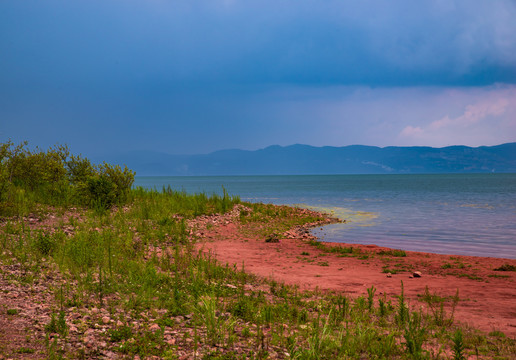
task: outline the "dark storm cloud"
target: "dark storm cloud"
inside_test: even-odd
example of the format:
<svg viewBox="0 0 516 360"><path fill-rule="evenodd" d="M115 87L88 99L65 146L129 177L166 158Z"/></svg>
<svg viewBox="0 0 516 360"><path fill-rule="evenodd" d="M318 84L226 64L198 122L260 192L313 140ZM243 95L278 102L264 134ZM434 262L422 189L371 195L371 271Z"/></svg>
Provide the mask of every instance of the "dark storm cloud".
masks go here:
<svg viewBox="0 0 516 360"><path fill-rule="evenodd" d="M22 77L36 82L43 81L66 85L67 81L96 82L111 81L135 83L150 81L192 82L317 83L380 85L483 85L495 82L516 82L516 7L512 1L441 1L422 2L400 1L379 2L329 1L101 1L44 1L2 2L1 39L3 78L18 80Z"/></svg>
<svg viewBox="0 0 516 360"><path fill-rule="evenodd" d="M230 147L256 148L274 143L302 142L316 144L374 141L365 135L383 127L378 122L397 124L390 137L376 143L395 143L399 132L425 139L434 139L440 135L434 128L400 116L403 101L411 104L411 113L430 113L421 99L437 90L400 91L395 89L436 88L444 95L448 88L481 88L495 104L499 96L512 97L512 84L516 83L516 4L512 1L312 1L301 0L221 1L110 0L98 1L8 1L0 1L0 138L27 139L42 145L64 142L79 145L80 149L153 148L173 152L201 152ZM440 100L441 112L426 120L429 124L447 116L453 108L458 119L468 106L477 109L479 99L464 89L466 95L453 105ZM358 110L351 95L369 88L372 98L358 101L366 107ZM511 107L488 116L512 118ZM505 84L510 90L500 91L496 84ZM343 137L335 139L336 129L340 129ZM302 132L299 123L311 130ZM368 105L377 110L373 115L368 109Z"/></svg>

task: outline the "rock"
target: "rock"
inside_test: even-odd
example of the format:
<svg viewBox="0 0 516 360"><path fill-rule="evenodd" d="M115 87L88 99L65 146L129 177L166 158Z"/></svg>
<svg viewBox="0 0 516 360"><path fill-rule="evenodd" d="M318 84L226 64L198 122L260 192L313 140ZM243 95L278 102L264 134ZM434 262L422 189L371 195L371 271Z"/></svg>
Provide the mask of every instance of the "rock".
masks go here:
<svg viewBox="0 0 516 360"><path fill-rule="evenodd" d="M149 329L151 332L155 332L159 330L160 330L160 326L157 324L152 324Z"/></svg>
<svg viewBox="0 0 516 360"><path fill-rule="evenodd" d="M108 324L110 321L110 317L108 316L103 316L102 319L102 323L104 324Z"/></svg>
<svg viewBox="0 0 516 360"><path fill-rule="evenodd" d="M387 278L391 278L392 276L392 274L390 273L388 273L386 274Z"/></svg>
<svg viewBox="0 0 516 360"><path fill-rule="evenodd" d="M111 359L115 359L117 356L114 352L110 351L106 351L103 353L106 358Z"/></svg>
<svg viewBox="0 0 516 360"><path fill-rule="evenodd" d="M422 273L419 271L415 271L412 276L415 278L419 278L422 277Z"/></svg>

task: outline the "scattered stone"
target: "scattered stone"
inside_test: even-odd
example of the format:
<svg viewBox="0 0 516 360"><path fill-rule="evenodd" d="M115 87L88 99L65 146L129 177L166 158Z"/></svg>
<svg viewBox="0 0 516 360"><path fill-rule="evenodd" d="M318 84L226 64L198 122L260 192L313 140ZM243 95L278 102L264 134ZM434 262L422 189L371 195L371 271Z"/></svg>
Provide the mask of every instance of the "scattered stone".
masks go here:
<svg viewBox="0 0 516 360"><path fill-rule="evenodd" d="M387 278L392 278L392 274L390 273L388 273L386 274Z"/></svg>
<svg viewBox="0 0 516 360"><path fill-rule="evenodd" d="M412 276L415 278L419 278L422 277L422 273L419 271L415 271Z"/></svg>
<svg viewBox="0 0 516 360"><path fill-rule="evenodd" d="M103 316L102 319L102 323L104 324L108 324L110 321L111 320L109 316Z"/></svg>
<svg viewBox="0 0 516 360"><path fill-rule="evenodd" d="M159 325L154 323L154 324L151 325L149 329L151 332L155 332L159 330L160 330L160 326Z"/></svg>
<svg viewBox="0 0 516 360"><path fill-rule="evenodd" d="M114 352L110 351L105 351L104 354L105 357L109 359L113 359L117 357L117 356Z"/></svg>

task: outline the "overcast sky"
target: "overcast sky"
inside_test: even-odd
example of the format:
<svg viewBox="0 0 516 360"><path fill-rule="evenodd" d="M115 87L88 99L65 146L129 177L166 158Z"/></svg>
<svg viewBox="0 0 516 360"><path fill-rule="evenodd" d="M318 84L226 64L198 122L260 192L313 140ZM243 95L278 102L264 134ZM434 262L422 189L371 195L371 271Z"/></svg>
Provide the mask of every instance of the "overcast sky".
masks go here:
<svg viewBox="0 0 516 360"><path fill-rule="evenodd" d="M516 0L355 1L339 0L87 0L1 0L0 5L0 141L23 141L45 148L57 143L69 145L73 152L94 155L115 151L150 150L179 154L206 153L227 148L256 149L275 144L284 145L299 143L318 146L373 145L414 145L445 146L455 144L478 146L516 141Z"/></svg>

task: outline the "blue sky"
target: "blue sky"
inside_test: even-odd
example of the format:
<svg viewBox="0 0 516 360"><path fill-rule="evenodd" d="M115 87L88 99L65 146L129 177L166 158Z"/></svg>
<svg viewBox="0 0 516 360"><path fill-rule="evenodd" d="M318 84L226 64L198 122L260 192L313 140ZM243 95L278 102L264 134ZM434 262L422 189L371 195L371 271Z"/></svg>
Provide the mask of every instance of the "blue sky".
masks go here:
<svg viewBox="0 0 516 360"><path fill-rule="evenodd" d="M0 141L11 139L16 142L24 140L44 148L57 143L67 143L73 151L89 155L137 150L150 150L178 154L206 153L220 149L237 148L253 150L274 144L285 145L300 143L318 146L343 146L352 144L409 146L414 145L443 146L457 144L476 146L516 141L516 2L512 0L359 1L333 0L146 0L61 1L1 0L0 5Z"/></svg>

